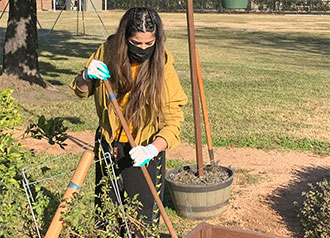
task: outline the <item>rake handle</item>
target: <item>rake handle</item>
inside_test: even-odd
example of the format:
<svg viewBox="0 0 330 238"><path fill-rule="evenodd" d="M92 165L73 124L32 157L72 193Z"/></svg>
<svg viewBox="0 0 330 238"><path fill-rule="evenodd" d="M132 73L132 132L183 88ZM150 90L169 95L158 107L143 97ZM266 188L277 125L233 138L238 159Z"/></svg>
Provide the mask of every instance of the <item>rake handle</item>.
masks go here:
<svg viewBox="0 0 330 238"><path fill-rule="evenodd" d="M159 209L163 219L170 233L173 238L177 238L177 236L169 219L167 215L163 205L158 195L153 183L147 170L144 165L140 167L145 178L149 188L152 194ZM108 80L104 80L105 85L110 98L110 100L118 117L125 132L127 136L128 140L129 143L132 148L136 146L136 144L130 131L127 123L123 115L112 89L110 84Z"/></svg>
<svg viewBox="0 0 330 238"><path fill-rule="evenodd" d="M63 219L62 214L68 209L67 204L74 198L75 194L79 194L80 188L84 181L88 171L93 161L94 157L94 153L90 150L86 150L83 154L79 163L63 197L60 204L46 233L45 238L56 238L60 235L63 225L64 220Z"/></svg>

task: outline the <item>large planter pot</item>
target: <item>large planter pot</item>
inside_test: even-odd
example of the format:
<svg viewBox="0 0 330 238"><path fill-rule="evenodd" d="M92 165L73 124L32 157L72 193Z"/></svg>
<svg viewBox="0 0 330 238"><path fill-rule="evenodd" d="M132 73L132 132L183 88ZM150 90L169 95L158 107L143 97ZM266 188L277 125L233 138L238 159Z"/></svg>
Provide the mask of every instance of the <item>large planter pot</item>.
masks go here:
<svg viewBox="0 0 330 238"><path fill-rule="evenodd" d="M248 6L249 0L222 0L222 4L223 8L238 9L246 9Z"/></svg>
<svg viewBox="0 0 330 238"><path fill-rule="evenodd" d="M219 166L224 169L228 173L229 177L225 181L217 183L209 184L198 185L190 184L185 184L174 182L169 179L171 174L177 174L183 167L173 169L167 172L165 176L166 184L170 193L175 208L179 215L187 218L196 219L205 219L214 217L219 215L224 212L228 203L231 192L231 188L234 174L230 168ZM192 168L196 168L196 166L191 166Z"/></svg>

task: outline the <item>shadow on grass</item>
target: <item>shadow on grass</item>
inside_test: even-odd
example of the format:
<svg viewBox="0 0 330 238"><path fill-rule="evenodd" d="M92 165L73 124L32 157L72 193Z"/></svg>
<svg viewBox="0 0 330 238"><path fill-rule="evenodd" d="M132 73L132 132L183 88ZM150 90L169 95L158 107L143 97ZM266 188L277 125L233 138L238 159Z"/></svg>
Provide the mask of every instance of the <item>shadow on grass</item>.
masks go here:
<svg viewBox="0 0 330 238"><path fill-rule="evenodd" d="M83 123L79 117L61 117L61 119L68 121L73 124L77 125L78 124L83 124Z"/></svg>
<svg viewBox="0 0 330 238"><path fill-rule="evenodd" d="M220 47L228 47L230 44L230 48L242 50L249 52L260 53L260 58L264 55L271 54L272 50L280 49L301 54L307 53L314 54L318 54L326 57L330 56L329 38L317 35L306 33L295 32L291 33L283 32L272 32L237 30L221 27L205 27L196 29L196 39L199 44L205 45L216 49ZM40 61L40 73L45 76L52 77L60 76L60 74L71 75L67 77L70 78L78 72L77 69L72 69L69 64L66 68L58 68L53 62L70 60L66 57L77 57L86 59L98 48L99 44L105 40L105 36L78 35L74 32L53 30L47 37L49 44L45 41L42 33L39 29L39 55L46 57L49 62ZM183 31L167 32L167 37L187 40L187 33ZM305 66L312 66L322 68L328 68L328 60L324 60L315 62L311 61ZM1 49L3 47L6 28L0 28L0 35L3 40L0 44ZM51 82L57 85L63 85L63 82ZM286 53L287 57L297 57L294 55ZM48 32L50 29L44 29L44 32ZM0 59L2 62L2 53Z"/></svg>
<svg viewBox="0 0 330 238"><path fill-rule="evenodd" d="M48 34L49 44L43 41L39 33L39 50L41 51L41 55L47 53L47 52L52 54L47 54L47 58L51 60L63 60L67 57L74 57L87 58L95 51L96 51L101 42L105 41L105 37L99 36L99 37L88 35L77 35L73 32L65 31L54 30L49 36Z"/></svg>
<svg viewBox="0 0 330 238"><path fill-rule="evenodd" d="M325 178L330 176L330 167L306 167L302 169L295 171L291 180L288 185L284 185L276 189L273 194L269 196L267 200L270 205L283 219L288 228L294 235L294 237L303 237L304 232L299 219L297 216L304 200L302 196L302 192L307 192L310 188L308 184L317 184L315 183L321 181ZM294 206L294 202L298 202L298 206Z"/></svg>
<svg viewBox="0 0 330 238"><path fill-rule="evenodd" d="M222 47L228 47L230 44L230 48L235 49L241 49L247 51L251 50L256 53L259 52L265 54L271 53L271 50L278 50L278 49L299 53L305 53L318 54L327 57L330 55L329 38L322 36L307 33L295 32L291 33L285 32L276 32L254 31L238 30L222 27L204 27L196 29L196 41L198 45L205 45L215 49ZM183 31L175 31L173 32L168 32L168 38L187 39L187 33ZM324 67L328 67L328 62L324 61L321 65L315 63L313 66ZM296 57L293 55L289 57Z"/></svg>
<svg viewBox="0 0 330 238"><path fill-rule="evenodd" d="M61 74L67 75L71 75L67 77L71 79L71 78L78 73L79 69L78 70L73 68L68 65L64 68L62 66L58 67L53 62L60 61L64 62L70 59L67 57L74 58L83 58L87 60L92 53L96 51L101 42L106 39L94 37L77 35L71 32L67 31L54 31L49 35L47 37L49 43L45 43L39 33L39 46L40 56L44 56L49 62L44 61L40 62L40 71L41 75L51 77L55 77ZM61 86L64 84L60 82Z"/></svg>
<svg viewBox="0 0 330 238"><path fill-rule="evenodd" d="M46 29L42 32L38 29L39 40L38 38L39 46L39 56L44 56L49 62L39 61L39 71L42 76L56 77L61 74L70 75L74 75L78 73L78 71L70 68L69 64L65 69L56 67L52 62L69 60L67 57L75 58L76 57L88 59L91 54L96 51L101 42L102 42L107 38L104 36L94 36L86 35L84 36L80 35L76 35L75 33L67 31L61 31L55 30L53 31L45 37L43 33L50 30ZM0 47L2 53L4 45L6 30L6 28L0 27L0 40L1 38ZM52 81L51 83L55 85L63 85L63 83L58 81ZM3 58L3 54L0 54L0 61L2 62ZM71 78L73 76L68 76Z"/></svg>

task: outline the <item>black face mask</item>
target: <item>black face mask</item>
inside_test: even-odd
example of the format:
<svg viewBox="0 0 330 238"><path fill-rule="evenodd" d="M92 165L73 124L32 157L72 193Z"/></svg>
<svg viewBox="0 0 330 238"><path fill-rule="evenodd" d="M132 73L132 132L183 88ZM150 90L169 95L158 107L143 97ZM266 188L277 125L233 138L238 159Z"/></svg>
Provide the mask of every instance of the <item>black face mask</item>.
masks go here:
<svg viewBox="0 0 330 238"><path fill-rule="evenodd" d="M136 61L140 63L141 63L148 59L153 55L155 47L155 43L154 45L149 47L145 49L143 49L134 45L129 42L128 43L128 52L130 57Z"/></svg>

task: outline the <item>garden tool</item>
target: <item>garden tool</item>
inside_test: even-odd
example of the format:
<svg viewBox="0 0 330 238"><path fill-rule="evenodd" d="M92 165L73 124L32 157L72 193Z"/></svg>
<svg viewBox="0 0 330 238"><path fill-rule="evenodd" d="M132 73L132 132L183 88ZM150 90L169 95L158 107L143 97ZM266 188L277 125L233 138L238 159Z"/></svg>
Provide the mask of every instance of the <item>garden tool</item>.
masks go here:
<svg viewBox="0 0 330 238"><path fill-rule="evenodd" d="M159 209L163 219L172 237L173 238L177 238L177 236L169 219L167 215L163 205L158 195L153 183L147 170L144 165L140 167L145 178L149 188L156 203ZM136 145L132 135L130 131L127 123L121 111L117 101L110 84L108 80L104 80L101 82L104 82L112 104L115 111L127 136L129 143L133 149Z"/></svg>
<svg viewBox="0 0 330 238"><path fill-rule="evenodd" d="M73 198L75 194L79 193L81 186L84 181L91 164L92 164L94 158L94 154L91 150L86 150L83 154L75 172L69 184L61 202L46 233L45 238L55 238L59 237L61 231L63 226L63 220L61 214L65 212L68 208L67 205Z"/></svg>

